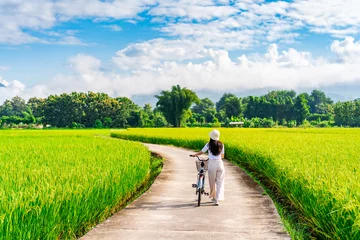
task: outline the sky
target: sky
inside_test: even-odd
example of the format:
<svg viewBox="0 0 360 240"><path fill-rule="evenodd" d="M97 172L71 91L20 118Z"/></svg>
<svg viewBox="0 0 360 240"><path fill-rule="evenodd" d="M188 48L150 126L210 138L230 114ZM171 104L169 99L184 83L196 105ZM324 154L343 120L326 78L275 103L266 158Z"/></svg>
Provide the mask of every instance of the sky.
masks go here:
<svg viewBox="0 0 360 240"><path fill-rule="evenodd" d="M336 100L351 100L360 97L360 4L357 0L209 0L19 0L0 0L0 103L17 95L27 99L31 97L44 97L65 92L80 91L104 92L112 96L128 96L139 104L155 101L154 95L177 84L195 91L202 97L218 100L224 92L231 92L242 96L263 94L274 89L293 89L299 92L321 89Z"/></svg>

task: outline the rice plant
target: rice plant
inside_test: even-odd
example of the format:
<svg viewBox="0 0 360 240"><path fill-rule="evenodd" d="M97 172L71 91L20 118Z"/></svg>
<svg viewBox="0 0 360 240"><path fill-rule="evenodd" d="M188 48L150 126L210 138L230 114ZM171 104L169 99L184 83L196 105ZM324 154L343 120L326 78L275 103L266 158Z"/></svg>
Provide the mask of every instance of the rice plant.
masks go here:
<svg viewBox="0 0 360 240"><path fill-rule="evenodd" d="M119 140L94 137L94 135L109 133L108 131L80 130L34 131L0 131L0 239L74 239L110 215L140 187L149 176L150 164L150 153L142 144Z"/></svg>

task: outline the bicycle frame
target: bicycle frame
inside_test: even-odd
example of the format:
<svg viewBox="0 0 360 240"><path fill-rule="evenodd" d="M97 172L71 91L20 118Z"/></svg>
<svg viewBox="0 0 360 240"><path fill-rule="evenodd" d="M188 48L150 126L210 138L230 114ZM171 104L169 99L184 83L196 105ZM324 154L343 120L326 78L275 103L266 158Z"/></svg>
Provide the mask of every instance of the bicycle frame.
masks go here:
<svg viewBox="0 0 360 240"><path fill-rule="evenodd" d="M196 188L196 193L198 196L198 206L200 206L201 200L201 195L205 194L206 195L208 196L209 194L205 192L204 187L205 189L205 178L206 174L205 163L203 163L209 160L207 159L201 159L197 156L196 156L200 162L200 167L198 173L198 179L197 184L193 184L192 187Z"/></svg>

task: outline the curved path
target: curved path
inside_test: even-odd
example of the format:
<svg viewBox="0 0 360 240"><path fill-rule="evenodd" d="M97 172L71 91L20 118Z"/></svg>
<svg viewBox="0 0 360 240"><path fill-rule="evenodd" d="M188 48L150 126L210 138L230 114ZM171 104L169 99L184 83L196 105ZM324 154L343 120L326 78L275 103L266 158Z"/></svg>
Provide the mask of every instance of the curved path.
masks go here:
<svg viewBox="0 0 360 240"><path fill-rule="evenodd" d="M154 239L214 239L218 240L225 239L290 239L283 227L274 205L268 196L262 195L263 191L248 175L235 165L225 161L225 201L218 206L214 206L207 197L203 197L201 206L197 208L195 189L191 188L191 184L196 182L196 168L193 158L188 157L192 152L179 148L147 144L150 150L160 154L165 158L163 170L149 190L128 206L94 228L82 238L87 240L94 239L139 239L143 240Z"/></svg>

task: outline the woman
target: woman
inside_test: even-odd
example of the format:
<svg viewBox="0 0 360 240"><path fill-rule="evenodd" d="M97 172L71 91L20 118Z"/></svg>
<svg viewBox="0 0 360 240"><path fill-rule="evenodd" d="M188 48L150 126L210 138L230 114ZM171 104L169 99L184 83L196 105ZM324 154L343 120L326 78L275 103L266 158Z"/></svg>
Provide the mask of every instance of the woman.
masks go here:
<svg viewBox="0 0 360 240"><path fill-rule="evenodd" d="M220 132L218 130L214 130L209 133L210 140L204 147L201 151L190 156L199 156L209 150L209 159L208 172L210 188L210 196L215 204L215 205L219 205L219 200L224 200L224 178L225 174L224 165L222 159L224 156L224 145L219 140L220 136Z"/></svg>

